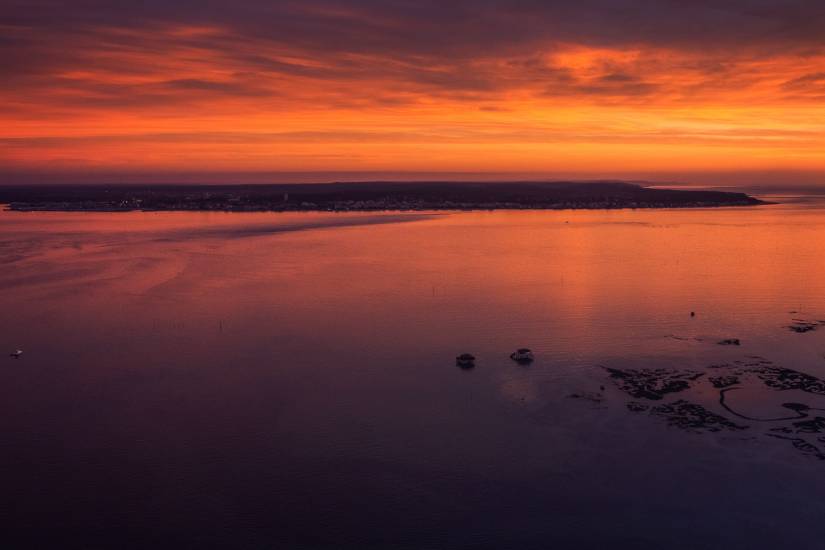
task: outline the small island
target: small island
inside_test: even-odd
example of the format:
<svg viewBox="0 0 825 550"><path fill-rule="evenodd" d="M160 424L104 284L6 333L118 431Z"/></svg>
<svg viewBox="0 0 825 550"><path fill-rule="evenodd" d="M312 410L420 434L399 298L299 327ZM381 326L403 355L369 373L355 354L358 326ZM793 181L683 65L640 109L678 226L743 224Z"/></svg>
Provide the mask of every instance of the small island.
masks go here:
<svg viewBox="0 0 825 550"><path fill-rule="evenodd" d="M767 203L744 193L713 191L664 189L617 181L581 182L474 182L422 181L418 182L361 182L302 184L218 185L58 185L0 186L0 202L15 211L239 211L388 211L538 209L696 208L713 207L750 206Z"/></svg>

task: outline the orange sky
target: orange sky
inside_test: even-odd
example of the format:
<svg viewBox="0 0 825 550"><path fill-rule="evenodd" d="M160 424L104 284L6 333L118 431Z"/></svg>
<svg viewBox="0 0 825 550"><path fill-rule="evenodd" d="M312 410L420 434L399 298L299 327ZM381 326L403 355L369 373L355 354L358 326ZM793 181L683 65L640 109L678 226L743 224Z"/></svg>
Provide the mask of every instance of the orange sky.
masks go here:
<svg viewBox="0 0 825 550"><path fill-rule="evenodd" d="M0 20L3 86L0 90L0 172L7 180L117 174L175 179L176 174L266 174L276 172L507 172L615 177L628 175L744 172L825 173L825 41L804 23L825 23L825 15L816 2L784 2L786 11L754 12L754 3L729 1L727 10L672 2L651 15L643 2L627 1L625 11L611 12L607 2L592 0L575 9L563 4L526 2L517 9L504 3L464 3L442 11L436 3L310 1L306 2L204 2L199 9L174 9L149 1L137 12L107 9L109 2L41 2L53 8L48 17L27 2L14 2Z"/></svg>

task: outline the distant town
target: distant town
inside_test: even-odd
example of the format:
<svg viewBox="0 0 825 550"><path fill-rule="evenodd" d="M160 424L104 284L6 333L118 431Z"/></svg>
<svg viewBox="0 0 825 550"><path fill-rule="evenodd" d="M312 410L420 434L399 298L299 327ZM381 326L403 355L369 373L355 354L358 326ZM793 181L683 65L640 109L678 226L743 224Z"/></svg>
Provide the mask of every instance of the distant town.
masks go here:
<svg viewBox="0 0 825 550"><path fill-rule="evenodd" d="M18 211L221 211L235 212L342 211L500 210L505 209L608 209L631 208L686 208L760 205L765 202L743 193L696 190L659 189L626 182L429 182L358 182L311 184L227 185L56 185L0 186L0 203L8 205L8 209Z"/></svg>

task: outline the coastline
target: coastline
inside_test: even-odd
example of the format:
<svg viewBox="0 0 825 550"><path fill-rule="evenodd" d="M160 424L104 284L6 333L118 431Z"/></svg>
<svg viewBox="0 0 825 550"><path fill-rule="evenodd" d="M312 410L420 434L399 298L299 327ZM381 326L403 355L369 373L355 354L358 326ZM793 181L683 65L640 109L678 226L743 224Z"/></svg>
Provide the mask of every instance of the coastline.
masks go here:
<svg viewBox="0 0 825 550"><path fill-rule="evenodd" d="M346 183L198 186L163 185L145 186L116 185L38 186L0 187L0 204L13 211L61 211L118 212L141 211L305 212L455 211L532 210L600 210L739 207L772 204L744 193L709 190L658 189L630 183L612 182L359 182Z"/></svg>
<svg viewBox="0 0 825 550"><path fill-rule="evenodd" d="M647 209L654 210L677 209L729 208L756 207L779 203L763 201L759 203L702 203L688 204L600 205L517 206L463 205L459 206L393 207L328 207L286 208L282 209L270 208L206 208L194 207L152 208L86 207L77 207L72 205L30 204L13 203L0 206L3 210L13 212L95 212L122 213L131 212L206 212L253 213L342 212L468 212L491 211L552 211L575 210L628 210Z"/></svg>

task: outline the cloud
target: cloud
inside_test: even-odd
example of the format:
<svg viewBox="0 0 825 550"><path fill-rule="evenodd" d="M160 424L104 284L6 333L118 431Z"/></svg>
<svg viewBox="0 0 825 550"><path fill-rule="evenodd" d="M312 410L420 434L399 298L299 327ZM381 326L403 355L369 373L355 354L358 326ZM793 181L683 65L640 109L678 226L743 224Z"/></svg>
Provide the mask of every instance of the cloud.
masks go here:
<svg viewBox="0 0 825 550"><path fill-rule="evenodd" d="M776 162L811 163L825 128L823 63L825 59L825 4L815 0L580 0L576 2L545 0L339 0L147 0L129 3L99 0L5 0L0 17L0 163L27 168L42 162L171 166L175 163L213 163L224 168L278 168L283 159L328 159L420 168L425 161L463 170L477 157L509 155L514 167L545 160L550 146L580 144L580 149L564 149L570 158L585 159L586 153L611 155L634 143L636 161L658 156L689 160L700 154L716 163L719 149L742 159L758 150L764 159L766 143L774 144Z"/></svg>
<svg viewBox="0 0 825 550"><path fill-rule="evenodd" d="M78 102L96 98L102 84L120 88L121 102L104 93L101 99L111 105L156 104L164 97L149 84L193 92L261 96L293 87L338 85L354 106L360 103L357 83L373 83L397 98L399 92L435 97L451 96L484 101L497 94L524 88L539 95L637 97L676 87L676 78L693 66L709 80L755 58L801 55L824 47L825 8L821 2L791 1L664 2L584 0L574 3L557 1L475 2L396 1L376 0L241 1L163 2L155 0L126 4L108 1L11 1L0 22L5 32L0 45L0 72L15 90L41 92L52 78L75 93ZM597 53L583 64L564 55L570 50ZM232 72L253 75L245 80L225 76ZM131 99L139 93L147 94L145 101ZM313 102L324 94L308 94Z"/></svg>

